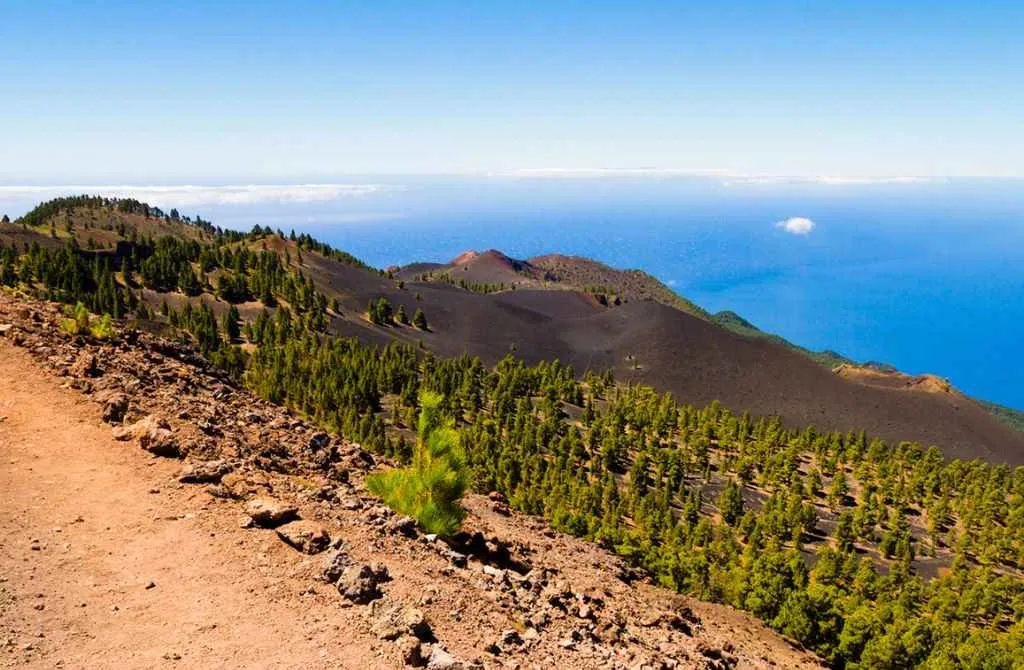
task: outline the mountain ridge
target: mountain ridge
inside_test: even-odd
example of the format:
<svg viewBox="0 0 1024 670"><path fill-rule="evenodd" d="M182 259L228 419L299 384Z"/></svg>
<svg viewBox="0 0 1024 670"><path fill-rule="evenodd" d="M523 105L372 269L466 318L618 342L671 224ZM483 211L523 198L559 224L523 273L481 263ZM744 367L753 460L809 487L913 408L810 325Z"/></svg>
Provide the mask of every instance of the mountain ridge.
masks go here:
<svg viewBox="0 0 1024 670"><path fill-rule="evenodd" d="M421 346L442 356L475 355L492 365L510 351L530 362L559 358L581 371L609 368L620 377L672 392L682 401L704 404L718 399L732 409L763 415L777 414L792 425L813 424L843 430L865 430L895 441L909 439L941 446L952 456L1024 462L1024 435L992 417L990 409L964 397L925 400L914 393L891 397L891 389L838 378L800 349L775 336L752 333L749 321L733 319L740 326L729 328L643 271L618 270L588 259L551 254L520 261L495 250L462 255L459 265L401 267L387 273L373 270L354 258L305 237L257 227L258 235L224 231L226 243L273 251L339 307L326 316L330 331L380 345L395 341ZM24 245L26 233L42 244L59 245L73 238L82 248L99 238L106 247L90 252L118 259L118 243L127 237L160 235L171 225L195 243L216 233L211 224L174 216L140 203L106 208L105 220L97 223L91 207L77 208L47 206L63 218L29 217L36 225L9 224L0 230L0 238ZM407 317L422 309L430 325L424 330L394 324L382 327L364 318L367 302L383 299ZM175 293L159 295L143 289L140 293L155 311L166 300L177 306L195 299ZM256 317L261 307L259 302L238 305L245 321ZM210 304L219 319L228 309L229 303L217 299ZM212 288L216 272L201 279ZM782 356L780 349L795 352L800 358ZM671 312L654 309L652 305L665 305ZM610 285L584 284L595 279Z"/></svg>
<svg viewBox="0 0 1024 670"><path fill-rule="evenodd" d="M909 375L887 364L871 361L859 363L833 350L814 351L796 344L778 335L764 331L740 315L730 310L711 313L685 298L653 276L641 270L620 270L590 258L554 253L517 260L498 250L492 249L482 252L467 249L447 264L414 264L394 269L396 275L431 280L456 268L471 268L483 259L502 264L508 273L515 273L515 278L506 277L505 291L524 287L578 290L593 294L604 304L633 300L653 300L719 325L732 332L749 337L767 340L793 350L835 372L846 371L845 378L864 384L891 387L904 377L925 378L940 378L932 373ZM970 398L1009 426L1024 430L1024 412L987 401ZM855 367L880 373L872 376L848 374ZM895 380L884 381L884 374L896 374ZM537 277L538 271L545 271L542 278Z"/></svg>
<svg viewBox="0 0 1024 670"><path fill-rule="evenodd" d="M779 343L733 333L714 323L651 299L599 301L594 292L527 287L496 290L384 275L310 238L259 227L248 233L213 233L209 244L173 237L150 238L135 231L103 248L80 249L73 223L63 244L18 250L0 246L0 295L32 295L78 305L64 309L47 302L48 320L16 306L0 334L67 372L87 393L108 364L98 356L69 359L50 347L111 340L115 350L133 346L148 331L161 331L187 345L165 342L158 347L182 358L384 458L415 467L413 435L420 392L436 392L465 452L465 464L443 475L472 477L473 489L517 510L546 517L554 528L601 544L645 570L664 586L746 610L840 666L950 665L984 644L1008 668L1019 656L1023 631L1011 612L1023 593L1020 569L1024 538L1020 468L1005 467L1021 456L1011 433L976 404L929 378L894 388L852 382ZM261 430L257 442L226 437L201 409L174 415L191 427L180 436L158 420L117 427L116 436L141 431L140 447L166 455L185 451L211 457L222 445L253 456L258 468L275 472L293 450ZM176 403L180 393L169 386L185 382L172 366L159 364L158 373L143 376ZM327 472L341 455L310 436L310 458ZM981 612L945 606L975 595L994 604ZM489 253L488 267L509 266L509 260ZM929 443L927 430L940 439L946 457ZM934 646L912 645L922 629ZM124 382L125 392L137 393L136 382Z"/></svg>

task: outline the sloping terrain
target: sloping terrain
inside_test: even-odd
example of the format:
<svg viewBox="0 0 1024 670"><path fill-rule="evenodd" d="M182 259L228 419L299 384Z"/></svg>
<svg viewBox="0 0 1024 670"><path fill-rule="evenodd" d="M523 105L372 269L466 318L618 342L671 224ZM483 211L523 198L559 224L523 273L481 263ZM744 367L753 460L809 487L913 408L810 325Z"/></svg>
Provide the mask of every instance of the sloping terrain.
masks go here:
<svg viewBox="0 0 1024 670"><path fill-rule="evenodd" d="M893 389L865 381L865 376L835 374L789 344L767 335L727 329L684 300L675 305L665 294L676 295L645 273L613 270L593 261L553 255L520 262L496 251L466 253L447 266L428 270L424 282L424 266L406 268L391 277L299 247L296 242L268 234L260 240L245 242L252 248L266 248L283 255L328 298L337 301L341 313L329 315L331 331L378 345L393 341L422 346L445 358L468 353L491 365L510 352L531 362L556 359L572 364L577 374L612 369L618 378L646 383L687 403L701 405L717 400L734 411L780 416L792 427L812 424L822 429L863 430L891 441L910 440L941 447L948 456L1024 464L1024 433L1016 431L971 399L959 394L934 393L923 387ZM425 330L398 324L372 324L366 317L368 302L384 298L410 316L421 308L430 326ZM167 230L194 240L205 232L180 221L147 216L146 233ZM53 245L51 237L13 224L0 231L0 242L23 245L33 239ZM81 247L100 225L72 223L70 233L55 225L59 235L75 235ZM187 300L183 295L142 293L155 309L164 299L173 304ZM218 315L227 310L227 303L207 295L202 297ZM260 310L259 302L239 307L246 319ZM119 223L130 225L129 215L115 213ZM77 220L78 214L60 213Z"/></svg>
<svg viewBox="0 0 1024 670"><path fill-rule="evenodd" d="M545 285L547 278L543 270L534 266L530 262L514 259L497 250L492 249L481 252L472 250L464 252L446 264L415 263L401 268L395 268L392 274L402 280L446 283L481 292L512 289L520 287L541 287Z"/></svg>
<svg viewBox="0 0 1024 670"><path fill-rule="evenodd" d="M778 387L792 391L797 412L820 399L798 393L809 388L835 413L871 391L882 409L923 398L970 403L934 378L892 385L892 371L875 364L851 382L777 342L722 332L714 323L652 300L602 301L594 291L511 289L401 280L309 238L258 228L249 234L214 232L209 246L168 238L118 241L113 249L0 250L0 279L9 295L47 296L69 306L17 310L0 331L99 402L115 437L162 456L192 459L180 481L205 483L214 498L244 503L249 525L277 528L280 539L310 555L332 550L323 576L347 602L363 606L402 589L375 551L413 539L427 551L413 556L423 565L439 554L444 578L478 562L507 620L489 619L499 637L483 651L503 661L536 643L584 653L570 657L589 668L622 643L622 609L603 626L606 595L564 586L535 561L537 549L490 533L486 510L502 518L513 509L543 516L555 529L599 543L669 588L748 611L838 665L858 663L865 667L950 666L984 646L999 658L994 667L1015 667L1024 635L1015 603L1021 602L1021 469L943 459L938 451L908 443L884 443L863 431L825 432L797 421L739 416L721 408L681 406L640 380L654 377L698 397L716 382L758 400ZM369 623L413 664L417 654L448 655L459 635L442 640L424 601L416 599L369 607ZM411 436L420 409L422 441L434 390L461 448L437 471ZM370 481L372 489L422 523L397 518L360 494L362 478L382 457L411 467ZM648 638L670 660L690 651L663 647L665 632L693 632L689 616L679 610ZM489 364L509 350L538 364L509 359L489 369L467 356L435 361L425 351L476 348ZM379 529L371 545L334 543L349 522ZM631 586L641 575L621 562L598 562L596 571ZM488 498L469 498L470 526L460 533L464 513L453 503L466 485ZM237 384L306 418L309 424L237 391ZM411 344L378 349L331 337L331 332L353 334L367 342ZM965 598L992 603L982 610L946 607ZM456 534L441 544L416 528ZM579 369L609 367L617 373L582 376ZM923 625L934 644L915 644ZM314 429L358 440L368 450ZM138 331L178 337L178 345ZM562 353L572 368L549 361ZM678 360L694 366L680 377ZM427 498L417 491L440 484Z"/></svg>
<svg viewBox="0 0 1024 670"><path fill-rule="evenodd" d="M367 668L387 661L380 642L358 631L358 624L324 588L309 589L313 564L269 534L244 532L238 528L237 512L201 490L177 483L178 462L153 458L112 439L110 429L101 423L99 408L37 367L25 353L0 343L0 459L0 639L0 667L143 668L166 667L252 667Z"/></svg>
<svg viewBox="0 0 1024 670"><path fill-rule="evenodd" d="M38 230L13 223L0 223L0 242L7 246L14 246L20 249L32 245L33 243L52 248L58 247L66 242L56 237L52 237L43 234Z"/></svg>
<svg viewBox="0 0 1024 670"><path fill-rule="evenodd" d="M404 289L385 279L355 280L356 269L325 266L308 273L320 285L351 295L353 308L381 295L409 310L422 306L432 324L430 333L411 332L402 328L371 328L373 338L387 335L402 340L421 339L429 349L445 357L468 353L492 364L510 351L530 362L559 358L577 371L612 369L618 379L636 381L672 393L679 400L700 406L715 400L732 409L760 415L780 415L788 425L863 431L894 441L909 440L940 447L951 457L1024 464L1024 434L1010 428L969 398L957 393L933 393L922 386L897 390L838 375L799 352L767 338L742 336L701 318L652 300L630 301L615 307L603 307L591 295L580 292L520 289L488 294L474 293L443 284L406 282ZM342 332L359 336L366 328L355 326Z"/></svg>
<svg viewBox="0 0 1024 670"><path fill-rule="evenodd" d="M766 340L746 338L721 330L712 324L657 303L632 303L589 319L568 323L562 332L575 357L562 359L577 365L614 365L617 376L668 390L688 402L701 406L717 399L726 406L762 415L776 414L792 425L813 425L840 430L862 430L893 440L910 440L941 446L947 455L963 459L980 458L997 462L1024 464L1024 435L1005 426L973 401L957 393L935 393L922 386L909 389L893 389L849 381L793 351Z"/></svg>
<svg viewBox="0 0 1024 670"><path fill-rule="evenodd" d="M608 552L554 532L541 520L511 512L499 497L470 496L464 554L420 532L366 495L361 481L375 459L353 444L319 433L304 421L231 385L186 347L142 333L114 343L98 344L60 334L58 307L0 296L0 459L0 663L14 667L163 667L386 668L422 665L437 668L718 668L819 667L820 663L750 617L729 608L696 602L655 587Z"/></svg>
<svg viewBox="0 0 1024 670"><path fill-rule="evenodd" d="M77 208L69 210L59 210L36 225L22 225L18 223L0 224L0 238L8 244L15 243L21 246L27 243L36 242L48 247L63 244L73 237L82 249L113 248L115 244L132 233L142 237L158 238L162 236L174 236L199 242L211 240L210 235L196 226L158 216L149 216L133 212L124 212L102 208Z"/></svg>
<svg viewBox="0 0 1024 670"><path fill-rule="evenodd" d="M705 318L709 317L708 313L702 308L680 296L649 274L640 270L621 270L612 268L593 260L575 256L566 256L558 254L551 254L533 258L528 261L537 267L544 269L553 280L566 285L589 290L596 293L606 294L624 301L652 300L673 306L685 312Z"/></svg>
<svg viewBox="0 0 1024 670"><path fill-rule="evenodd" d="M845 364L836 367L833 372L843 378L860 383L864 385L897 390L915 390L925 392L940 393L962 398L963 394L954 388L948 380L932 375L908 375L895 370L885 370L874 367Z"/></svg>

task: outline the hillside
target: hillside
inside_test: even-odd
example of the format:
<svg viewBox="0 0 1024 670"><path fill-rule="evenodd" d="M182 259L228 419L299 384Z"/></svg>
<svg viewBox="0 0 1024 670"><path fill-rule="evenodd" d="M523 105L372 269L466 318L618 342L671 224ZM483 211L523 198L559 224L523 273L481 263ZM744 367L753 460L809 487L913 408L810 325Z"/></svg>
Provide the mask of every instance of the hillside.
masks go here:
<svg viewBox="0 0 1024 670"><path fill-rule="evenodd" d="M585 290L607 296L612 303L617 299L621 301L652 300L670 305L688 313L705 318L709 316L705 310L680 296L652 276L640 270L618 270L592 260L580 257L551 254L531 259L531 263L547 271L552 280L581 290Z"/></svg>
<svg viewBox="0 0 1024 670"><path fill-rule="evenodd" d="M592 294L603 306L614 305L633 300L656 300L701 317L710 318L706 311L681 297L649 274L639 270L618 270L588 258L551 254L524 260L514 259L494 249L483 252L466 251L447 264L414 264L398 269L394 274L401 279L448 283L479 292L491 292L499 290L517 290L523 288L577 291Z"/></svg>
<svg viewBox="0 0 1024 670"><path fill-rule="evenodd" d="M681 296L651 275L639 270L619 270L587 258L554 254L535 257L527 260L514 260L496 249L484 252L468 251L446 264L419 263L394 269L394 275L403 279L449 283L474 291L487 293L525 288L576 291L590 294L603 306L617 306L630 301L656 301L716 324L731 332L753 339L763 339L799 353L829 369L845 366L856 366L855 362L837 352L828 350L814 351L795 344L782 337L762 330L738 314L728 310L712 314ZM974 401L1003 423L1017 430L1024 430L1020 412L986 401ZM864 378L847 375L847 379L861 383Z"/></svg>
<svg viewBox="0 0 1024 670"><path fill-rule="evenodd" d="M219 461L197 476L223 478L242 461L262 472L255 488L280 500L296 490L277 476L297 472L319 492L317 474L359 487L362 475L417 477L395 489L370 489L417 518L396 523L395 532L424 540L457 568L473 556L496 570L528 571L538 554L472 534L481 502L501 517L519 511L620 557L624 571L602 562L595 575L648 576L662 587L746 611L840 667L954 667L983 647L992 667L1012 668L1024 645L1018 602L1024 602L1024 471L999 464L1020 454L990 430L1017 436L937 378L900 378L882 366L832 371L769 339L737 335L708 320L652 300L601 301L595 292L527 287L495 290L388 276L309 238L258 228L247 234L210 230L211 242L133 234L104 249L49 245L0 249L0 278L9 306L0 322L0 333L101 401L119 437L163 456ZM936 448L864 431L872 419L887 429L942 430L946 457ZM425 481L453 493L445 512L445 543L423 536L443 508L422 505ZM362 563L341 590L361 597L381 591L373 564ZM441 468L409 473L430 464L438 444L424 437L424 426L443 426L454 457ZM313 494L321 513L341 514L343 526L367 508ZM587 651L610 638L576 629L558 642L561 649ZM593 621L605 598L570 589L584 620ZM303 547L335 534L324 524L316 533L307 525L289 540ZM247 477L241 490L229 484L211 489L215 496L247 499L253 492ZM562 618L551 613L510 628L519 635ZM473 642L491 656L509 653L502 643ZM441 424L422 421L429 397ZM389 525L390 513L376 511L365 521ZM565 555L568 567L590 544L579 544ZM54 303L36 303L29 295L69 304L62 316ZM405 545L384 540L371 543L375 552ZM489 501L470 495L460 507L458 497L466 486ZM208 413L211 401L229 403L222 413ZM496 252L486 266L509 266ZM957 452L993 461L948 458ZM304 507L303 520L324 522ZM484 590L505 592L504 580ZM144 414L125 414L135 401ZM664 644L664 630L647 639Z"/></svg>
<svg viewBox="0 0 1024 670"><path fill-rule="evenodd" d="M701 405L717 400L732 410L779 416L790 426L814 425L822 429L864 430L891 441L908 440L938 445L948 456L1024 464L1024 434L996 418L990 411L967 397L923 392L901 392L832 373L819 362L845 363L846 359L807 355L782 339L760 333L752 325L732 315L712 317L677 296L645 273L613 270L590 260L551 255L518 262L497 251L467 253L448 266L403 268L389 278L331 250L327 256L267 231L244 243L254 254L265 247L281 255L330 301L337 301L338 311L326 314L330 331L378 345L393 341L423 347L445 358L468 353L491 365L510 352L530 362L556 359L572 365L576 372L612 370L618 378L647 384L672 393L679 401ZM410 318L421 309L430 325L426 331L409 326L373 324L365 317L368 303L383 298ZM171 229L178 236L194 240L208 233L189 222L150 216L137 234ZM140 293L155 311L164 302L180 307L185 296L145 290ZM24 245L26 232L12 223L0 237ZM72 227L81 248L97 228L83 224ZM246 320L254 318L262 307L258 301L237 305ZM209 302L218 318L231 306L224 300ZM87 222L100 215L75 210L72 216ZM216 272L205 278L213 287ZM47 236L39 232L37 238L45 245Z"/></svg>
<svg viewBox="0 0 1024 670"><path fill-rule="evenodd" d="M588 291L550 290L551 277L546 286L527 278L514 289L485 294L438 283L408 282L401 291L381 279L370 286L347 281L317 282L334 288L346 284L355 296L354 306L379 294L409 309L420 304L437 326L435 333L415 334L432 350L447 357L468 353L492 364L510 351L530 362L557 358L579 371L612 369L617 378L647 384L670 392L681 401L701 405L716 400L735 410L782 417L790 426L808 425L841 430L864 430L891 440L911 440L940 446L949 456L1024 464L1024 435L996 419L988 410L964 395L936 395L922 390L896 394L884 386L865 384L863 379L835 374L821 363L844 364L847 359L802 351L776 337L749 333L738 327L724 329L713 319L652 299L656 290L646 283L620 294L626 302L608 307ZM531 258L529 267L555 272L559 264ZM420 301L409 300L411 291L422 296ZM487 278L511 277L492 273Z"/></svg>
<svg viewBox="0 0 1024 670"><path fill-rule="evenodd" d="M25 239L25 233L32 232L59 242L74 238L82 248L106 248L133 235L144 237L176 236L195 241L211 241L217 229L199 217L182 217L175 209L168 213L144 203L132 199L114 201L94 196L74 196L52 200L42 204L13 223L1 228L3 235Z"/></svg>
<svg viewBox="0 0 1024 670"><path fill-rule="evenodd" d="M765 339L799 352L818 363L831 369L840 365L853 363L853 361L838 353L830 350L814 351L798 346L775 334L767 333L734 312L726 310L712 315L712 321L735 333L753 338Z"/></svg>
<svg viewBox="0 0 1024 670"><path fill-rule="evenodd" d="M734 312L728 311L712 314L680 295L648 273L638 270L619 270L588 258L555 254L549 254L525 260L514 260L496 249L484 252L468 251L446 264L419 263L396 269L394 274L400 278L450 283L472 290L487 292L522 288L571 290L589 293L605 306L640 300L652 300L713 322L733 332L750 337L767 339L800 352L828 367L853 362L832 351L814 352L795 345L781 337L763 331Z"/></svg>
<svg viewBox="0 0 1024 670"><path fill-rule="evenodd" d="M469 500L468 534L487 543L462 555L424 535L366 495L361 481L375 459L356 445L320 434L314 427L197 366L193 353L171 342L145 336L115 344L95 344L60 337L59 311L51 306L12 301L0 293L0 322L8 326L0 340L0 383L5 389L0 436L5 465L0 474L4 505L0 517L0 631L5 659L22 667L147 668L175 662L190 667L402 668L419 666L499 668L510 662L552 665L570 669L646 667L725 668L820 667L820 662L744 613L675 595L644 580L618 558L479 495ZM185 459L160 457L116 440L119 427L147 417L160 418ZM369 566L380 579L363 597L348 587L348 566ZM284 524L250 520L257 503L291 509L300 520ZM327 470L316 464L319 449L338 454ZM309 529L329 539L329 544L298 539Z"/></svg>

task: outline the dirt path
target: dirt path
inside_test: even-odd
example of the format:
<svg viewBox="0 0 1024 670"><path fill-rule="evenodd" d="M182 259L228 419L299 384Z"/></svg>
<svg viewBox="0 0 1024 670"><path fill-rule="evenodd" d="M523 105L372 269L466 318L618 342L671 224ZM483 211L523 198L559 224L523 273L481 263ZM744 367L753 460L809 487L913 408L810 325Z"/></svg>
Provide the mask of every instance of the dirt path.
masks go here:
<svg viewBox="0 0 1024 670"><path fill-rule="evenodd" d="M432 657L435 667L587 670L649 668L812 668L821 663L747 615L727 607L697 602L655 587L614 556L592 544L557 533L540 519L510 512L501 500L474 493L466 497L466 554L427 536L362 492L362 479L373 458L358 446L335 437L330 447L313 447L316 428L240 389L231 390L190 360L187 349L147 335L117 343L74 341L57 334L58 307L37 303L26 309L0 295L0 322L11 320L0 338L0 667L131 668L400 668ZM244 504L256 496L296 506L303 521L330 533L336 548L312 557L298 552L267 529L241 529ZM136 439L117 443L100 415L113 390L128 398L130 421L149 416L168 420L176 443L188 447L188 461L150 456ZM353 604L344 574L336 587L322 580L325 560L342 561L349 579L365 572L390 575L371 603ZM232 473L216 487L178 484L180 470L214 458L231 459Z"/></svg>
<svg viewBox="0 0 1024 670"><path fill-rule="evenodd" d="M324 584L309 594L311 559L291 550L269 534L240 532L237 507L218 502L198 489L174 484L178 463L152 458L111 438L109 428L101 425L97 407L39 370L22 350L0 344L0 667L139 668L168 667L364 668L393 666L377 653L378 641L352 633L349 614Z"/></svg>

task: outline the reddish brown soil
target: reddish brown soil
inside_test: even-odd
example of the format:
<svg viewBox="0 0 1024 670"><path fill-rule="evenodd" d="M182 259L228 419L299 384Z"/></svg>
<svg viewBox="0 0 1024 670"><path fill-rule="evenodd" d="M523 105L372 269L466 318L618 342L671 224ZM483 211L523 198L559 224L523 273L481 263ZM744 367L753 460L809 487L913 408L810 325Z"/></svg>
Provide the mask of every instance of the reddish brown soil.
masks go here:
<svg viewBox="0 0 1024 670"><path fill-rule="evenodd" d="M0 344L0 665L15 667L114 667L402 668L399 644L380 638L379 626L389 608L418 609L429 624L434 640L422 644L424 652L440 645L470 668L516 668L817 667L819 662L744 613L675 596L638 578L619 559L587 543L551 531L541 519L506 514L484 496L469 496L466 529L512 552L505 565L471 554L466 565L451 564L447 547L424 536L393 531L394 516L366 495L361 486L368 457L355 445L333 439L342 457L328 473L310 462L313 427L195 367L190 353L156 338L141 335L137 343L93 344L58 334L59 308L34 302L30 309L0 293L0 323L14 323ZM320 577L327 553L309 557L282 543L272 531L240 527L244 501L256 494L296 505L302 518L325 529L352 562L384 565L391 576L372 605L352 605ZM218 487L178 484L181 461L152 457L130 442L114 442L97 404L114 391L130 397L127 422L146 415L164 418L193 465L213 457L230 459L236 471ZM496 651L490 647L509 630L525 635L535 628L529 641ZM498 578L511 565L525 575ZM96 364L84 373L83 359Z"/></svg>
<svg viewBox="0 0 1024 670"><path fill-rule="evenodd" d="M446 272L454 281L463 280L470 283L493 285L542 285L545 277L544 271L534 267L527 261L513 259L498 250L491 249L483 252L469 251L463 253L451 261L447 267L440 272Z"/></svg>
<svg viewBox="0 0 1024 670"><path fill-rule="evenodd" d="M380 641L356 633L353 613L338 608L336 595L323 585L308 593L313 560L290 549L272 534L240 530L237 509L217 502L200 489L174 483L178 462L150 458L133 446L113 441L109 428L101 427L98 409L75 392L44 378L24 353L0 343L0 547L0 667L132 668L185 667L350 668L388 667Z"/></svg>

